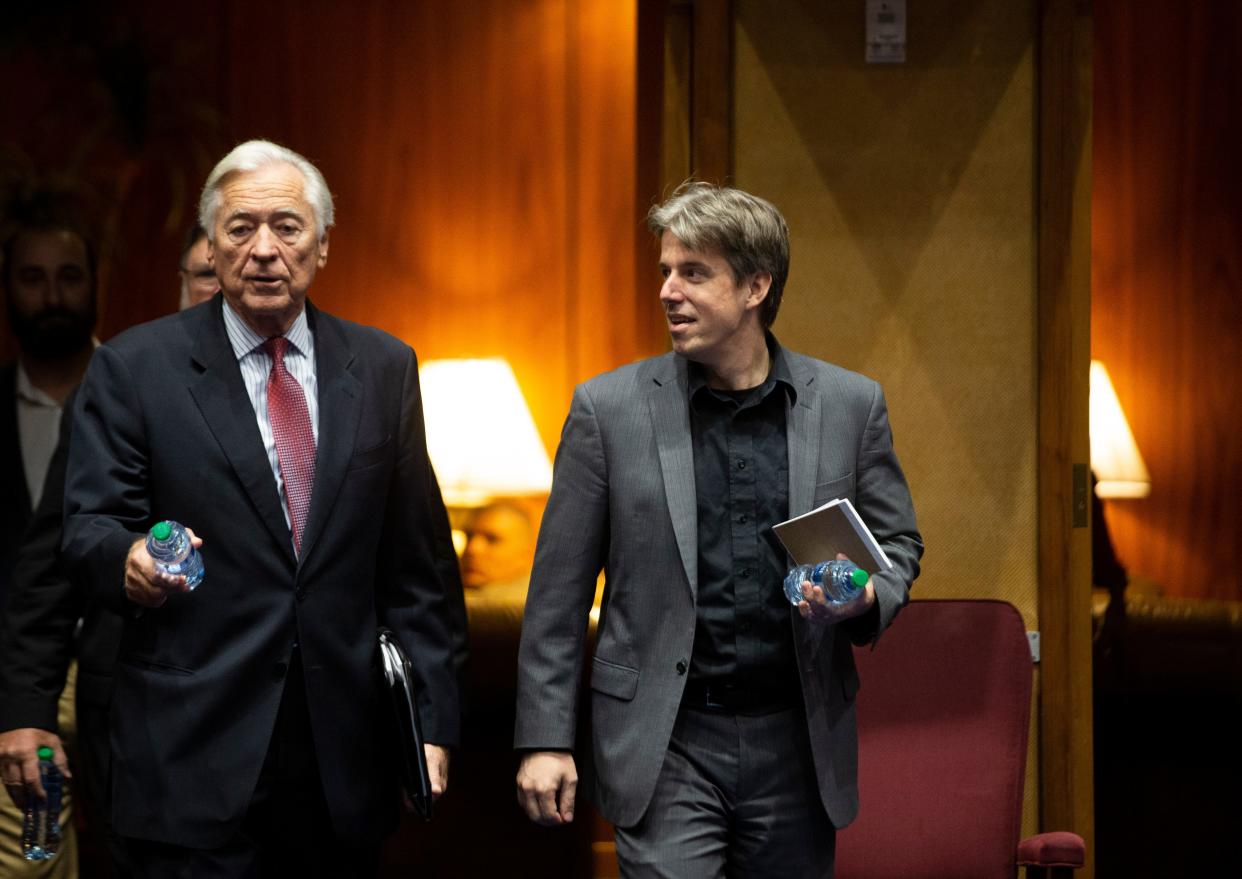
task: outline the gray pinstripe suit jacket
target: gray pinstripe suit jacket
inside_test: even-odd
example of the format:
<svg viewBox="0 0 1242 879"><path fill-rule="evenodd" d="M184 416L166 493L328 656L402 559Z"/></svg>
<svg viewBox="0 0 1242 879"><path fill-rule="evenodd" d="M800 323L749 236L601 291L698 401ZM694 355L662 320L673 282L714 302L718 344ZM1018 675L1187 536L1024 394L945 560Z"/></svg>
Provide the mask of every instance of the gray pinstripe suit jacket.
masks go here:
<svg viewBox="0 0 1242 879"><path fill-rule="evenodd" d="M598 376L576 388L556 459L553 487L541 528L526 608L520 652L515 746L520 749L574 749L582 786L606 819L623 828L640 820L650 800L678 712L693 644L698 555L696 498L685 359L670 353ZM787 413L790 516L800 514L836 497L849 497L895 565L893 571L875 574L879 627L862 639L876 638L906 602L923 551L908 488L894 452L884 396L876 382L833 365L786 351L798 397ZM857 813L857 740L853 700L859 684L849 639L839 627L808 624L792 608L790 614L820 794L831 821L841 828ZM579 687L587 651L588 617L600 568L607 576L588 690Z"/></svg>

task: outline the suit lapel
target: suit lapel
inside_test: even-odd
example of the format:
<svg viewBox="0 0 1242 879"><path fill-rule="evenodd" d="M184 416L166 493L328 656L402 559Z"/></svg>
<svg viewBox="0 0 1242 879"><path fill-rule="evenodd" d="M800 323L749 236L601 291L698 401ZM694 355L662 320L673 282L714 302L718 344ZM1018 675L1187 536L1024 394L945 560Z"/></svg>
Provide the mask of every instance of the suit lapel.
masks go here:
<svg viewBox="0 0 1242 879"><path fill-rule="evenodd" d="M21 452L16 400L17 365L16 361L0 368L0 464L7 472L12 487L6 494L10 497L5 503L11 510L10 521L18 533L10 536L15 540L21 535L19 524L24 524L32 509L30 490L26 483L25 470Z"/></svg>
<svg viewBox="0 0 1242 879"><path fill-rule="evenodd" d="M201 310L195 345L192 355L198 374L190 380L189 390L214 437L233 468L263 522L289 560L294 561L292 543L270 465L256 420L254 409L242 379L236 356L228 340L222 317L222 298L218 297L210 307Z"/></svg>
<svg viewBox="0 0 1242 879"><path fill-rule="evenodd" d="M319 436L316 453L315 481L302 544L301 563L305 563L325 525L341 486L352 455L362 408L361 383L350 369L354 361L354 355L335 320L307 303L308 318L315 338L316 370L319 393Z"/></svg>
<svg viewBox="0 0 1242 879"><path fill-rule="evenodd" d="M797 402L788 408L786 427L789 467L789 515L795 516L809 511L812 507L820 454L821 430L820 400L812 383L813 375L787 350L785 354L797 392Z"/></svg>
<svg viewBox="0 0 1242 879"><path fill-rule="evenodd" d="M687 397L687 379L685 361L669 354L659 362L660 373L654 377L654 387L649 397L649 407L652 419L667 502L676 539L692 594L697 596L697 563L698 557L697 510L693 453Z"/></svg>
<svg viewBox="0 0 1242 879"><path fill-rule="evenodd" d="M786 350L785 356L792 375L797 393L797 402L787 409L786 429L789 467L789 513L791 517L810 511L813 504L820 452L822 415L820 398L813 385L813 375L793 352ZM794 630L804 656L814 656L820 648L826 626L811 625L802 619L795 608L791 608ZM820 560L801 560L810 564Z"/></svg>

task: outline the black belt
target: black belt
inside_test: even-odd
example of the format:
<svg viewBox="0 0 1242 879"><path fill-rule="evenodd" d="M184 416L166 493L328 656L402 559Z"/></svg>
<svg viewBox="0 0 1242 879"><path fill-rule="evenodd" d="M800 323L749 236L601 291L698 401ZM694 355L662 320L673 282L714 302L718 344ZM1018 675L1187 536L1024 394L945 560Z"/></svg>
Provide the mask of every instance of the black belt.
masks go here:
<svg viewBox="0 0 1242 879"><path fill-rule="evenodd" d="M796 681L767 686L745 685L728 680L708 680L688 680L682 699L682 707L691 710L727 714L736 714L757 716L771 714L801 705L801 693Z"/></svg>

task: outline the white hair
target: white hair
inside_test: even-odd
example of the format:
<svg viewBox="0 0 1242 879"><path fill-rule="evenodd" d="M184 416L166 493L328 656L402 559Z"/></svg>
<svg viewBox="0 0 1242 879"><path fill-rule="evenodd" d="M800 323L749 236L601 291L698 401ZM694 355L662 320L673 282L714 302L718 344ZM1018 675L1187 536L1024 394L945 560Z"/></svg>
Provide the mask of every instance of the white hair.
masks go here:
<svg viewBox="0 0 1242 879"><path fill-rule="evenodd" d="M208 176L199 201L198 222L207 232L208 238L214 242L216 216L220 206L220 191L227 177L236 173L249 172L273 165L283 164L291 166L300 172L304 181L304 195L314 210L317 235L321 240L334 222L333 199L322 174L310 161L290 149L266 140L251 140L237 146L218 162Z"/></svg>

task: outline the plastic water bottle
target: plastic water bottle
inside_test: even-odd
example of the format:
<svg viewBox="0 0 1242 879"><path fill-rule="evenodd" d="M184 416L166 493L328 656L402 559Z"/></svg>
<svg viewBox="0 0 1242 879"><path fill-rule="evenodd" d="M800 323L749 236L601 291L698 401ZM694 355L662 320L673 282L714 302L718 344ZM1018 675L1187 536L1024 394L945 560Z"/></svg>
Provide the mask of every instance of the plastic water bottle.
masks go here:
<svg viewBox="0 0 1242 879"><path fill-rule="evenodd" d="M175 521L167 520L158 523L152 527L146 538L146 549L156 563L159 569L173 576L185 575L188 588L192 590L203 580L205 569L200 553L193 547L189 536L184 527Z"/></svg>
<svg viewBox="0 0 1242 879"><path fill-rule="evenodd" d="M37 799L32 791L28 791L24 817L22 837L22 850L24 858L29 861L42 861L52 858L57 852L60 844L61 832L59 821L61 807L62 777L60 771L52 761L53 749L44 745L38 749L40 778L46 793L46 799Z"/></svg>
<svg viewBox="0 0 1242 879"><path fill-rule="evenodd" d="M826 598L830 603L843 604L850 602L858 597L869 578L869 574L848 560L832 560L813 565L798 565L790 570L784 581L784 591L790 602L795 605L804 600L802 593L801 584L809 580L813 585L820 585Z"/></svg>

